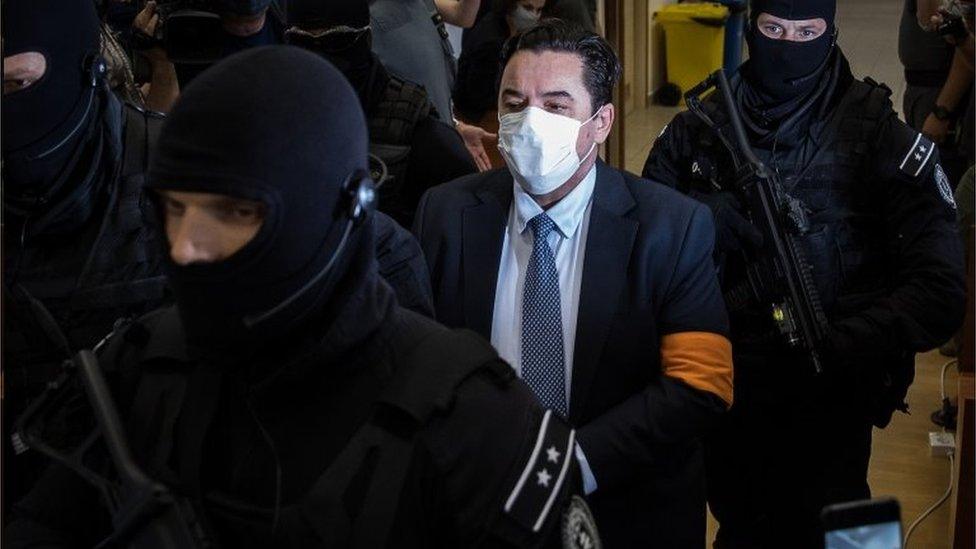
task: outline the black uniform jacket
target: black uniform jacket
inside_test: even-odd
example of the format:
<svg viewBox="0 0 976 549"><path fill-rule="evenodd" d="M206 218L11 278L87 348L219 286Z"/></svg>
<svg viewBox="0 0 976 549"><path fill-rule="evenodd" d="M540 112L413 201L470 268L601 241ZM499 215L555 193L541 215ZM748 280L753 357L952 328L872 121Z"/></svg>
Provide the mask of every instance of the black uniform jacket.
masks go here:
<svg viewBox="0 0 976 549"><path fill-rule="evenodd" d="M330 516L308 512L303 503L317 481L373 412L397 372L408 366L422 375L428 355L415 354L420 345L452 352L447 365L482 360L453 390L451 399L412 402L419 409L433 408L432 415L417 433L411 452L398 458L409 467L401 486L388 486L397 502L388 547L535 547L553 535L569 499L580 487L578 467L571 455L572 436L569 427L539 408L530 392L486 343L470 333L455 332L397 306L391 290L370 270L355 269L343 276L327 314L310 320L289 338L289 345L263 351L249 359L222 366L190 357L175 308L160 309L113 338L100 357L109 375L135 458L150 475L192 501L222 547L324 547L320 531L334 532ZM109 532L108 517L94 489L62 466L52 466L31 493L17 505L5 533L6 547L92 547ZM366 490L372 478L388 471L370 469L370 463L384 463L382 447L379 461L364 460L357 473L343 476L350 483L341 500L351 516L372 497ZM420 377L405 386L423 388L439 381ZM558 455L540 451L553 445ZM546 468L545 483L535 481Z"/></svg>
<svg viewBox="0 0 976 549"><path fill-rule="evenodd" d="M399 305L414 312L433 318L433 307L429 276L422 252L417 241L412 234L387 215L377 211L372 215L376 237L376 257L378 264L379 273L384 280L394 290Z"/></svg>
<svg viewBox="0 0 976 549"><path fill-rule="evenodd" d="M965 302L961 243L955 231L955 210L950 183L939 165L938 152L929 140L900 121L892 107L887 89L869 80L856 81L840 50L831 64L827 91L807 123L780 129L780 143L753 143L757 156L778 172L786 192L803 202L813 227L803 240L830 324L827 373L835 383L867 384L876 425L887 424L894 409L901 406L914 374L914 353L928 350L947 340L961 323ZM684 192L710 193L718 189L735 192L729 155L717 137L694 113L687 111L678 114L656 139L645 164L643 175ZM745 331L732 313L732 331L737 363L737 381L769 379L772 392L782 392L783 347L748 348L749 364L741 353L747 348L737 335ZM711 117L723 128L728 118L720 101L705 101ZM730 80L734 91L742 80L738 73ZM767 368L781 371L773 378Z"/></svg>
<svg viewBox="0 0 976 549"><path fill-rule="evenodd" d="M704 544L705 512L699 438L709 420L724 411L726 404L711 387L669 370L662 355L670 337L691 333L706 334L707 345L726 346L726 317L711 258L714 228L708 209L666 187L611 168L598 161L580 294L569 419L579 429L579 441L599 487L588 499L608 547L699 547ZM459 179L430 190L421 201L414 228L429 263L437 318L447 326L466 327L490 338L495 293L504 233L513 197L513 179L506 168ZM731 400L731 367L728 363L728 395Z"/></svg>

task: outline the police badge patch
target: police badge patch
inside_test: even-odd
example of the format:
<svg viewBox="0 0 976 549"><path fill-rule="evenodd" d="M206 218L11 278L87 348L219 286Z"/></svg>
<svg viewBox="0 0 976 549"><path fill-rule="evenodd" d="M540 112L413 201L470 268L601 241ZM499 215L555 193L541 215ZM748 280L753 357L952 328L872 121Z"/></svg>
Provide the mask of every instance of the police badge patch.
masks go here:
<svg viewBox="0 0 976 549"><path fill-rule="evenodd" d="M602 545L594 519L588 506L580 496L573 496L562 517L561 526L562 549L601 549Z"/></svg>
<svg viewBox="0 0 976 549"><path fill-rule="evenodd" d="M956 205L954 199L950 183L945 173L940 164L936 164L934 172L935 181L940 194L944 201L950 205L952 209L956 209Z"/></svg>

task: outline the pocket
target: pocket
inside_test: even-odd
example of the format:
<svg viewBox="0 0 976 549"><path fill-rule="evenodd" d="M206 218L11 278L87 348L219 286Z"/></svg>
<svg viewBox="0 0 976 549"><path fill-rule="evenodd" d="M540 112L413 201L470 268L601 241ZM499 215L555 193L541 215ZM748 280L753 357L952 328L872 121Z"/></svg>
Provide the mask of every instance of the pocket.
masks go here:
<svg viewBox="0 0 976 549"><path fill-rule="evenodd" d="M814 280L822 303L825 309L829 310L836 298L840 267L839 251L834 234L834 230L828 225L820 225L815 227L801 239L806 254L806 258L812 268Z"/></svg>

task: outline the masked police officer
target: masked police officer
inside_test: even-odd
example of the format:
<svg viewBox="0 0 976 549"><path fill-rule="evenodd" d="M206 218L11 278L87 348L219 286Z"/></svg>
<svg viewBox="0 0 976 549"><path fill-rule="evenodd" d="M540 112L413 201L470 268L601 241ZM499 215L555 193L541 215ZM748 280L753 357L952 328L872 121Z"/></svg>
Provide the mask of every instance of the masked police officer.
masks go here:
<svg viewBox="0 0 976 549"><path fill-rule="evenodd" d="M823 373L815 376L808 357L790 349L775 333L768 312L756 304L733 302L730 292L743 284L740 249L762 247L763 237L744 215L729 154L718 135L690 111L678 114L655 141L642 175L677 188L710 205L716 218L716 249L729 308L736 368L736 397L732 410L706 450L710 507L721 524L716 547L819 547L818 514L827 503L870 497L867 479L872 425L885 427L895 409L905 409L904 398L914 375L914 353L930 349L947 339L961 322L964 305L962 254L953 227L955 204L933 143L898 120L885 86L855 79L837 41L834 0L755 0L752 5L748 61L731 77L731 92L758 158L779 175L785 192L802 203L812 226L800 244L806 250L829 324L828 335L822 343ZM705 112L727 136L732 136L721 101L705 101Z"/></svg>
<svg viewBox="0 0 976 549"><path fill-rule="evenodd" d="M99 26L93 3L83 0L55 4L18 0L4 4L3 196L4 220L4 434L9 434L11 422L43 388L72 351L93 346L108 333L119 318L140 316L168 300L155 234L143 220L143 179L161 122L161 117L122 102L106 87L104 65L99 53ZM429 316L433 311L429 278L419 246L411 234L384 215L376 216L376 255L382 277L393 287L402 306ZM4 498L7 503L17 500L35 479L32 454L14 456L8 437L4 436Z"/></svg>
<svg viewBox="0 0 976 549"><path fill-rule="evenodd" d="M140 199L148 151L158 128L159 118L122 102L106 87L106 64L99 54L99 22L92 1L15 0L4 3L3 32L4 79L3 102L4 324L3 357L5 428L43 387L62 360L75 350L90 346L110 332L117 317L140 315L160 305L164 297L164 282L151 234L142 223ZM5 471L17 470L17 474L4 476L4 494L9 498L23 492L32 477L29 464L22 459L12 460L8 439L4 435Z"/></svg>
<svg viewBox="0 0 976 549"><path fill-rule="evenodd" d="M459 133L443 119L450 120L450 113L437 113L424 87L390 74L376 55L371 51L372 35L369 6L365 0L291 0L288 6L288 21L291 26L286 33L287 42L318 53L339 68L355 89L367 118L371 154L382 166L385 177L380 181L381 173L373 173L379 185L379 208L405 227L411 226L420 197L428 188L475 172L476 167Z"/></svg>
<svg viewBox="0 0 976 549"><path fill-rule="evenodd" d="M336 69L313 54L292 47L262 47L234 55L199 76L184 92L163 128L149 176L166 247L164 265L177 305L151 313L113 335L101 354L139 466L191 503L212 541L228 547L534 547L559 539L563 517L574 527L567 539L594 532L576 492L581 482L573 453L574 432L552 413L539 408L531 394L486 342L467 332L452 331L398 306L392 291L378 276L373 250L373 185L368 176L366 124L355 93ZM94 544L110 531L95 490L66 468L52 468L20 505L6 533L10 546Z"/></svg>

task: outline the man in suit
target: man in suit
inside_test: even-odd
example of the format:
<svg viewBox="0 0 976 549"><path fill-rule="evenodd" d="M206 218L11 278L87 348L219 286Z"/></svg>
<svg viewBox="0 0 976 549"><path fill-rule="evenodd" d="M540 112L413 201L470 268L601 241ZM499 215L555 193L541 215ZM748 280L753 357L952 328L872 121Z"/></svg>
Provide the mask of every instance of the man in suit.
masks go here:
<svg viewBox="0 0 976 549"><path fill-rule="evenodd" d="M597 159L596 147L608 137L616 113L609 96L620 74L619 61L605 40L570 23L551 19L511 39L503 49L499 102L499 146L509 168L468 176L427 191L419 206L414 227L431 268L436 314L445 325L471 328L488 339L534 391L542 403L567 417L578 429L578 455L588 497L607 547L703 547L705 512L700 437L712 419L724 412L732 400L731 345L726 337L727 320L712 260L713 224L708 209L660 185L611 168Z"/></svg>

